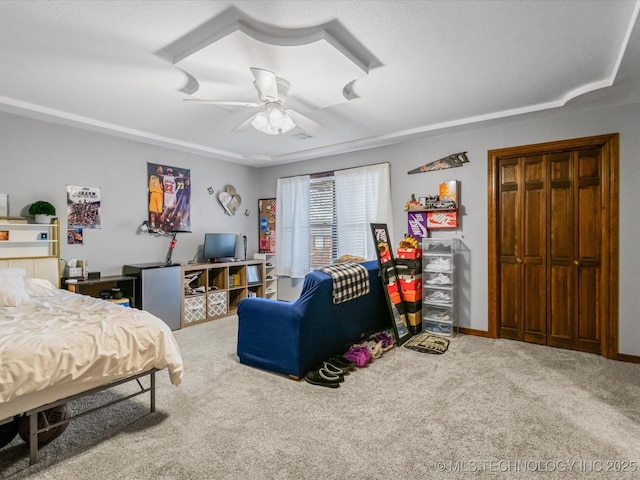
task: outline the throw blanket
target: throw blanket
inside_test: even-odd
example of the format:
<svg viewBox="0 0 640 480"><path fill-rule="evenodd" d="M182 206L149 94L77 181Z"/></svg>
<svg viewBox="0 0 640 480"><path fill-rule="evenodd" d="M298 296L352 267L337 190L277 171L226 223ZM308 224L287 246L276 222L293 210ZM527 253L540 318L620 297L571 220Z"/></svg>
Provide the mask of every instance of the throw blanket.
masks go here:
<svg viewBox="0 0 640 480"><path fill-rule="evenodd" d="M331 276L333 281L333 303L338 304L368 294L370 289L368 272L366 268L359 264L351 262L342 263L331 265L319 268L319 270Z"/></svg>

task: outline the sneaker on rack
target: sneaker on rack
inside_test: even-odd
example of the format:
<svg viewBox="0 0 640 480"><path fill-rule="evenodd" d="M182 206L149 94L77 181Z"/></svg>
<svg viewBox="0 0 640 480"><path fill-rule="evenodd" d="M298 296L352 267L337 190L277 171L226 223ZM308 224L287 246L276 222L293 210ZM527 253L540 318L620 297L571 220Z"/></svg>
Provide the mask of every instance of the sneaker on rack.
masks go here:
<svg viewBox="0 0 640 480"><path fill-rule="evenodd" d="M447 321L451 318L450 317L447 311L443 310L436 310L432 311L427 314L427 318L438 321Z"/></svg>
<svg viewBox="0 0 640 480"><path fill-rule="evenodd" d="M436 335L447 336L451 336L453 332L453 328L452 325L443 324L437 323L425 323L425 331Z"/></svg>
<svg viewBox="0 0 640 480"><path fill-rule="evenodd" d="M443 270L441 271L451 270L451 263L450 259L442 257L437 257L426 265L426 268L432 270Z"/></svg>
<svg viewBox="0 0 640 480"><path fill-rule="evenodd" d="M425 300L429 302L443 303L447 303L451 302L451 298L449 293L438 290L429 293L425 296Z"/></svg>
<svg viewBox="0 0 640 480"><path fill-rule="evenodd" d="M447 284L451 284L451 278L448 276L441 273L440 273L433 278L426 281L427 284L434 284L432 285L441 284L439 285Z"/></svg>
<svg viewBox="0 0 640 480"><path fill-rule="evenodd" d="M428 244L427 250L428 252L441 253L450 253L450 247L441 243L435 243L431 244Z"/></svg>

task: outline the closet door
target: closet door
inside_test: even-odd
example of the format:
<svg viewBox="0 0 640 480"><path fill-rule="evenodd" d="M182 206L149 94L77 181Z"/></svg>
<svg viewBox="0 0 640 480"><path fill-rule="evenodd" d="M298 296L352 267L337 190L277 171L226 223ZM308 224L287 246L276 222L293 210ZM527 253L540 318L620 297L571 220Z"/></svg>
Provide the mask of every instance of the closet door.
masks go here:
<svg viewBox="0 0 640 480"><path fill-rule="evenodd" d="M546 269L547 207L546 195L547 163L544 155L535 155L521 159L523 171L522 227L518 235L518 239L521 244L521 256L518 260L522 286L523 326L523 340L533 343L546 344L547 340L547 287Z"/></svg>
<svg viewBox="0 0 640 480"><path fill-rule="evenodd" d="M576 179L573 190L575 211L574 218L574 286L575 284L572 347L577 350L600 353L601 327L600 313L602 309L600 294L601 288L601 254L603 242L602 236L607 234L602 227L601 216L601 174L602 164L601 159L602 149L591 149L574 152L574 174Z"/></svg>
<svg viewBox="0 0 640 480"><path fill-rule="evenodd" d="M549 345L567 348L571 348L573 332L574 293L574 273L575 269L573 247L575 241L574 234L574 199L572 185L573 172L572 167L572 152L562 152L549 154L550 176L550 188L549 203L550 217L549 222L548 277L548 316Z"/></svg>
<svg viewBox="0 0 640 480"><path fill-rule="evenodd" d="M602 354L609 358L617 358L618 312L618 134L606 135L495 150L489 152L489 335Z"/></svg>
<svg viewBox="0 0 640 480"><path fill-rule="evenodd" d="M520 213L521 205L522 174L521 167L522 163L520 158L507 158L500 159L498 168L499 200L498 222L499 228L499 258L498 262L499 292L499 337L522 340L522 314L523 306L521 292L522 288L520 278L520 246L518 241L522 222Z"/></svg>
<svg viewBox="0 0 640 480"><path fill-rule="evenodd" d="M546 162L543 155L505 159L501 159L500 164L500 301L500 336L535 343L546 344L547 321L546 308L546 209Z"/></svg>

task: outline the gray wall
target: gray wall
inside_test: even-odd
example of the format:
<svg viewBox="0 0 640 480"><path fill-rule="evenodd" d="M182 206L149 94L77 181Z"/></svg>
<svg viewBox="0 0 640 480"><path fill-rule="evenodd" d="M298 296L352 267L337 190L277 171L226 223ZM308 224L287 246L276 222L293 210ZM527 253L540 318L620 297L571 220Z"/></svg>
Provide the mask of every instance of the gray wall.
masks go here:
<svg viewBox="0 0 640 480"><path fill-rule="evenodd" d="M637 296L640 260L637 246L640 228L635 218L640 201L640 164L636 155L640 148L640 104L634 105L564 114L561 110L434 135L428 138L380 148L261 169L254 169L100 134L0 112L0 193L9 193L12 215L20 215L34 200L43 199L54 203L64 218L67 184L102 188L102 230L85 230L85 246L62 245L62 258L87 258L91 269L101 271L103 275L119 273L123 264L162 261L168 249L168 239L137 233L138 226L146 217L147 200L146 181L146 162L190 168L192 179L192 233L179 234L174 260L185 263L193 258L207 231L243 233L249 236L249 254L257 250L257 198L274 197L277 177L391 161L394 222L391 231L395 243L406 232L406 215L403 206L412 193L420 196L436 193L441 180L460 179L464 215L459 235L467 246L469 257L470 309L460 325L479 330L487 330L487 151L491 149L616 132L620 135L620 353L640 355L640 307ZM411 175L406 171L451 153L467 150L470 163L461 168ZM219 191L227 184L233 184L242 197L241 211L232 217L225 214L215 198L207 193L207 186ZM284 298L294 298L299 288L280 281L278 293ZM242 214L245 207L252 211L248 218ZM444 232L435 235L452 235Z"/></svg>
<svg viewBox="0 0 640 480"><path fill-rule="evenodd" d="M100 271L102 275L120 274L123 264L164 261L171 239L138 232L139 225L147 218L147 162L164 164L191 169L192 189L191 207L192 233L178 233L178 241L173 254L173 261L185 263L193 259L203 242L205 232L228 232L248 235L248 257L257 249L257 207L258 176L255 169L110 136L0 112L0 193L9 193L10 214L14 216L26 215L28 206L36 200L43 199L53 203L61 220L62 239L61 254L62 259L81 258L88 260L89 270ZM84 245L66 245L66 185L101 187L102 229L84 229ZM217 194L227 184L233 184L243 201L235 216L226 215L217 200ZM206 191L209 185L216 191L213 196ZM250 216L243 215L245 207L251 210Z"/></svg>
<svg viewBox="0 0 640 480"><path fill-rule="evenodd" d="M392 235L395 244L407 231L404 204L413 192L417 197L437 193L438 184L443 180L456 179L460 181L461 201L464 211L461 229L454 234L461 237L468 250L470 269L469 314L460 320L461 326L482 330L488 330L487 253L488 249L487 172L487 152L492 149L619 132L620 142L620 352L640 356L640 307L637 297L640 262L638 244L640 225L635 219L640 203L640 164L637 159L640 148L640 103L629 106L585 111L578 113L564 113L560 110L487 126L480 126L401 144L336 156L261 169L260 173L261 197L275 196L275 182L278 177L317 172L389 161L391 165L392 197L394 216ZM409 170L452 153L467 150L470 161L464 167L407 176ZM279 296L286 298L294 297L300 285L292 285L282 279L279 283ZM452 233L434 232L433 236L452 236Z"/></svg>

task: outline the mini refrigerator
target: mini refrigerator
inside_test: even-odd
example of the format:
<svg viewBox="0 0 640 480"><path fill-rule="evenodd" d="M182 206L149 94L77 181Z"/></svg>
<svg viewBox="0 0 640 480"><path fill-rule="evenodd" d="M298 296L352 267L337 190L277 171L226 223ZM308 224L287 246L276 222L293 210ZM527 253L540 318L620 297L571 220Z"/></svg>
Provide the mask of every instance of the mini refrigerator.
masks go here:
<svg viewBox="0 0 640 480"><path fill-rule="evenodd" d="M149 312L161 319L173 330L179 329L181 322L181 309L180 305L181 299L181 264L151 263L142 264L124 265L122 271L123 275L133 276L137 278L136 284L135 307Z"/></svg>

